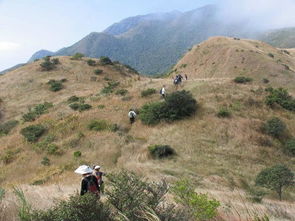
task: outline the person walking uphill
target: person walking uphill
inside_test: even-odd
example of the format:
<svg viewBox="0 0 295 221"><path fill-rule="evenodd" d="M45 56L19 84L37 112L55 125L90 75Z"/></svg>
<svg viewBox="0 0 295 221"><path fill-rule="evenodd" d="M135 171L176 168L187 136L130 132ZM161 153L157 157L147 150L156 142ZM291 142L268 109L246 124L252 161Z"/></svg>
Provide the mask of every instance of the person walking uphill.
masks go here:
<svg viewBox="0 0 295 221"><path fill-rule="evenodd" d="M92 173L93 173L93 171L90 167L86 165L81 165L83 166L79 166L75 171L75 173L80 174L82 175L81 188L80 194L81 196L88 192L92 193L98 196L99 197L100 190L99 187L97 179Z"/></svg>
<svg viewBox="0 0 295 221"><path fill-rule="evenodd" d="M134 110L132 109L130 109L128 114L129 120L130 118L130 123L133 124L135 122L136 114Z"/></svg>
<svg viewBox="0 0 295 221"><path fill-rule="evenodd" d="M103 177L105 174L105 173L100 171L100 168L102 168L98 165L97 165L92 168L94 169L93 174L96 176L98 183L101 193L104 193L104 184Z"/></svg>
<svg viewBox="0 0 295 221"><path fill-rule="evenodd" d="M165 92L166 94L165 86L164 84L160 91L160 95L161 94L164 99L166 95Z"/></svg>

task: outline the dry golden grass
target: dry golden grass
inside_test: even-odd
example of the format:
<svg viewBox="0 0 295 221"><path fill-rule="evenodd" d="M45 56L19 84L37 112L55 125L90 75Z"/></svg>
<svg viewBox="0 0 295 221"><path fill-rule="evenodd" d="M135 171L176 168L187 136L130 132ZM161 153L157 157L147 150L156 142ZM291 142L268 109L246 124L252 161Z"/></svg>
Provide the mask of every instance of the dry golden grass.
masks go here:
<svg viewBox="0 0 295 221"><path fill-rule="evenodd" d="M171 78L159 79L148 78L117 70L110 66L89 67L85 61L73 61L66 57L60 57L61 65L55 70L46 73L39 70L39 62L27 65L0 77L0 91L4 113L2 120L20 119L22 114L26 112L27 108L46 101L54 104L53 108L32 123L22 123L8 135L0 138L0 153L3 154L5 150L19 150L12 162L6 165L1 162L0 175L0 185L7 187L28 184L41 180L46 183L40 186L26 186L29 199L37 205L39 197L46 201L51 189L53 193L44 207L49 206L58 182L61 187L60 197L64 197L79 187L80 177L74 174L73 170L82 163L102 165L104 171L110 172L124 168L136 172L154 180L164 178L171 182L184 177L192 179L197 185L197 191L207 192L221 201L223 206L220 211L225 220L246 220L256 212L260 215L265 212L275 220L295 214L294 201L294 189L289 189L285 195L286 202L277 202L273 196L268 197L262 204L252 204L246 197L241 184L242 180L253 186L255 177L262 168L278 163L284 163L294 170L294 159L284 154L278 142L260 132L261 123L276 115L287 124L290 134L295 135L295 114L279 108L271 109L264 104L264 98L267 94L263 89L268 86L281 86L289 89L290 94L295 95L295 74L282 69L282 65L268 55L269 52L295 70L295 58L280 53L280 51L261 42L246 40L239 41L226 38L214 38L193 48L175 67L182 73L187 73L190 77L179 89L190 90L200 105L195 117L172 123L161 123L155 126L145 126L138 120L131 127L127 115L129 108L139 108L147 102L161 100L160 95L156 94L146 98L141 98L140 91L149 88L154 88L158 91L162 85L167 85L167 94L175 91ZM62 156L48 155L44 152L35 152L33 144L27 143L19 133L20 129L37 122L47 127L47 134L55 137L54 143L64 151ZM152 160L148 153L147 147L154 144L168 144L176 150L177 156L169 160ZM104 76L121 81L119 88L126 88L130 98L124 101L120 95L97 95L106 83ZM97 132L87 130L89 121L102 119L111 124L119 124L120 130L116 132L107 131ZM80 113L70 109L66 101L72 95L85 97L85 102L92 105L92 109ZM48 90L46 83L49 79L61 79L66 77L65 89L55 93ZM245 85L233 84L233 78L241 74L253 78L253 82ZM221 107L227 107L233 115L228 119L217 118L216 114ZM103 69L104 73L95 82L89 81L95 68ZM51 166L43 166L40 162L45 155L51 160ZM269 147L261 144L266 139L271 141L273 145ZM79 150L82 154L81 158L74 158L73 153ZM270 84L264 84L260 81L264 78L269 78ZM96 108L99 105L105 105L103 109ZM243 56L245 63L240 63ZM188 66L180 68L183 63ZM34 193L35 188L38 193Z"/></svg>

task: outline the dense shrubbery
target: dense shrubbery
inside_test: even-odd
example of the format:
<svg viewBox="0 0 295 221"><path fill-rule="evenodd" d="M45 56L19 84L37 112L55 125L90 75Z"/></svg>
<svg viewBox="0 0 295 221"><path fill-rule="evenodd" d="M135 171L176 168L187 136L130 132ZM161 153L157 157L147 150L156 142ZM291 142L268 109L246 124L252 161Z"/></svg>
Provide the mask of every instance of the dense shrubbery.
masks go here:
<svg viewBox="0 0 295 221"><path fill-rule="evenodd" d="M81 101L81 98L74 95L75 96L70 96L72 97L68 98L67 102L70 103Z"/></svg>
<svg viewBox="0 0 295 221"><path fill-rule="evenodd" d="M9 134L10 131L15 127L16 127L19 122L16 120L11 120L9 121L8 121L2 124L0 124L0 136L3 135L5 135Z"/></svg>
<svg viewBox="0 0 295 221"><path fill-rule="evenodd" d="M273 118L267 121L262 127L263 132L271 136L277 138L281 138L284 134L285 136L286 131L286 127L285 123L278 118L277 117L273 117Z"/></svg>
<svg viewBox="0 0 295 221"><path fill-rule="evenodd" d="M71 58L71 60L81 60L84 56L85 55L81 53L78 53L74 54Z"/></svg>
<svg viewBox="0 0 295 221"><path fill-rule="evenodd" d="M107 86L102 89L101 92L103 94L108 94L113 93L114 89L118 86L119 86L120 82L116 81L109 81Z"/></svg>
<svg viewBox="0 0 295 221"><path fill-rule="evenodd" d="M103 70L99 69L95 69L97 70L94 70L95 75L101 75L99 74L103 73Z"/></svg>
<svg viewBox="0 0 295 221"><path fill-rule="evenodd" d="M83 103L79 102L81 103L75 102L77 103L71 103L69 106L71 109L82 112L83 111L87 110L91 108L92 108L92 106L88 104Z"/></svg>
<svg viewBox="0 0 295 221"><path fill-rule="evenodd" d="M105 56L101 56L103 57L100 57L100 64L103 65L109 65L113 64L110 58Z"/></svg>
<svg viewBox="0 0 295 221"><path fill-rule="evenodd" d="M150 153L154 158L158 158L159 159L171 156L175 154L175 152L173 148L172 148L168 145L152 145L148 147L148 149Z"/></svg>
<svg viewBox="0 0 295 221"><path fill-rule="evenodd" d="M148 89L141 91L141 95L142 97L146 97L152 95L152 94L156 94L157 90L156 92L156 89L152 88L148 88Z"/></svg>
<svg viewBox="0 0 295 221"><path fill-rule="evenodd" d="M87 62L88 65L91 66L95 66L96 65L96 61L92 59L88 59Z"/></svg>
<svg viewBox="0 0 295 221"><path fill-rule="evenodd" d="M62 89L63 89L62 81L54 80L50 80L46 83L50 86L49 89L54 92L61 90Z"/></svg>
<svg viewBox="0 0 295 221"><path fill-rule="evenodd" d="M128 92L128 90L126 89L119 89L114 93L117 95L125 96Z"/></svg>
<svg viewBox="0 0 295 221"><path fill-rule="evenodd" d="M167 183L163 181L155 183L151 183L131 172L127 171L120 172L108 175L109 187L106 192L107 198L102 201L98 201L97 197L93 194L86 194L83 196L74 195L67 200L63 200L56 204L53 208L43 211L37 210L33 210L31 206L26 200L22 191L18 189L16 193L20 200L19 216L21 220L30 221L111 221L120 220L139 221L156 220L179 221L186 221L195 219L200 220L204 220L216 217L216 210L220 203L215 200L209 200L206 194L198 194L194 192L189 184L180 182L175 185L174 190L177 196L176 200L182 204L180 205L169 204L165 198L165 196L168 191L168 187Z"/></svg>
<svg viewBox="0 0 295 221"><path fill-rule="evenodd" d="M53 70L56 66L56 65L60 63L59 60L60 59L55 58L54 60L53 58L51 62L50 57L51 56L47 56L43 58L44 61L40 64L42 71L48 71Z"/></svg>
<svg viewBox="0 0 295 221"><path fill-rule="evenodd" d="M27 113L22 116L22 117L25 122L29 122L33 121L43 114L48 112L48 109L54 106L53 105L52 103L44 102L46 103L36 105L34 108Z"/></svg>
<svg viewBox="0 0 295 221"><path fill-rule="evenodd" d="M287 140L285 144L284 143L284 148L287 153L293 156L295 156L295 138Z"/></svg>
<svg viewBox="0 0 295 221"><path fill-rule="evenodd" d="M32 142L34 142L38 140L38 138L42 136L45 131L45 127L41 125L37 124L39 125L33 125L26 127L21 130L21 134L25 137L27 141Z"/></svg>
<svg viewBox="0 0 295 221"><path fill-rule="evenodd" d="M270 168L267 168L263 170L257 175L256 180L256 185L262 186L269 189L274 190L279 196L279 197L281 201L283 188L286 187L290 186L294 184L294 174L290 169L283 165L276 165Z"/></svg>
<svg viewBox="0 0 295 221"><path fill-rule="evenodd" d="M282 88L275 89L271 88L268 88L265 90L271 94L267 96L265 101L267 105L272 106L275 104L277 104L284 108L285 109L292 111L295 111L295 99L291 96L289 94L287 90Z"/></svg>
<svg viewBox="0 0 295 221"><path fill-rule="evenodd" d="M161 120L172 121L182 119L188 117L192 115L196 112L197 108L197 103L196 101L189 92L182 90L184 91L179 91L169 94L166 98L164 102L157 102L146 104L141 108L140 113L140 119L146 124L156 124Z"/></svg>
<svg viewBox="0 0 295 221"><path fill-rule="evenodd" d="M238 78L237 76L234 80L235 83L241 83L242 84L247 83L252 81L252 79L248 77L240 76Z"/></svg>

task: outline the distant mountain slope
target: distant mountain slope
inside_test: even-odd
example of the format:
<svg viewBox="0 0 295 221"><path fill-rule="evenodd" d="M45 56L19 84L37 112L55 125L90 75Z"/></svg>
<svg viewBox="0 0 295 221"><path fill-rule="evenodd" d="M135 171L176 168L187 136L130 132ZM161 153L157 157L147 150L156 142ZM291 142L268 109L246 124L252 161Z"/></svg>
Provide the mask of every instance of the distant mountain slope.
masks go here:
<svg viewBox="0 0 295 221"><path fill-rule="evenodd" d="M276 47L285 48L295 48L295 28L285 28L283 29L275 30L268 32L264 34L260 37L261 40L266 42Z"/></svg>
<svg viewBox="0 0 295 221"><path fill-rule="evenodd" d="M5 74L6 73L14 70L25 65L25 63L20 63L22 64L18 64L14 66L4 70L0 72L0 76L2 74Z"/></svg>
<svg viewBox="0 0 295 221"><path fill-rule="evenodd" d="M260 39L262 36L256 31L252 31L245 27L247 22L241 22L223 23L218 16L219 9L213 5L209 5L198 9L182 13L177 11L168 13L151 14L127 18L118 23L112 25L101 33L92 33L73 45L57 51L54 55L71 55L77 52L83 53L87 56L92 57L108 56L113 60L117 60L133 67L143 74L153 75L166 72L189 48L213 36L231 36ZM53 55L49 52L42 51L32 56L31 61L46 55ZM276 41L271 43L281 46L280 42L281 37L278 37ZM272 34L266 39L271 39Z"/></svg>
<svg viewBox="0 0 295 221"><path fill-rule="evenodd" d="M55 53L47 50L41 49L43 50L38 51L32 55L32 56L29 60L28 62L33 62L34 60L42 58L47 56L51 56Z"/></svg>

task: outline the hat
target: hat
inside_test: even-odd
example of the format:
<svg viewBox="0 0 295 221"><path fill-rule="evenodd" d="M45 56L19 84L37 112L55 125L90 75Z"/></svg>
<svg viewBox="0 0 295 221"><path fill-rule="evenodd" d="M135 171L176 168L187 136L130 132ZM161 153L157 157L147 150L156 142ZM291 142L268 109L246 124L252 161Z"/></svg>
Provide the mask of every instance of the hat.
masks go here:
<svg viewBox="0 0 295 221"><path fill-rule="evenodd" d="M100 169L101 167L98 165L97 164L94 168L96 171L96 169Z"/></svg>
<svg viewBox="0 0 295 221"><path fill-rule="evenodd" d="M81 165L83 166L79 166L75 171L75 173L79 174L83 174L81 175L86 174L94 172L93 171L90 167L86 165Z"/></svg>

